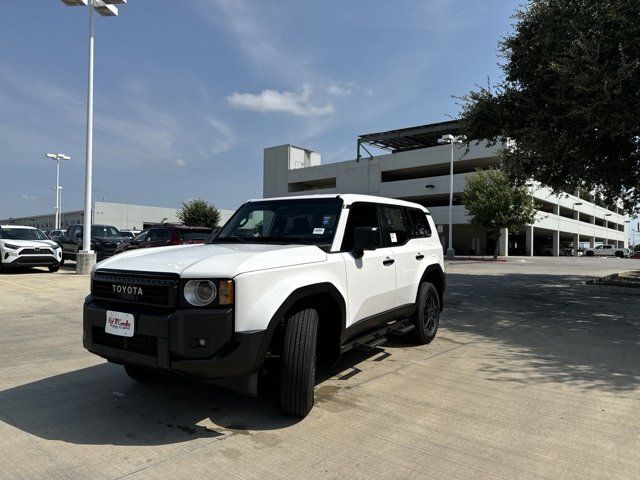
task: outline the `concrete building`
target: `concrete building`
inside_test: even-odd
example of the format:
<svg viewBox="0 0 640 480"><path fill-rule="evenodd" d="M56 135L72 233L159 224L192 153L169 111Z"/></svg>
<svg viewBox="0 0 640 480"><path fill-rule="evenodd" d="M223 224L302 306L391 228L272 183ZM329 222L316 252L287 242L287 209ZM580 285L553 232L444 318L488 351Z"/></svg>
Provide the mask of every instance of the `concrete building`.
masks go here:
<svg viewBox="0 0 640 480"><path fill-rule="evenodd" d="M94 202L92 223L111 225L119 229L142 229L161 222L178 223L179 221L176 215L177 208L172 208L136 205L105 202ZM55 223L55 213L46 214L0 220L0 224L10 224L34 226L43 230L53 230ZM71 224L83 223L84 210L63 212L61 218L61 225L64 230ZM220 210L221 218L221 225L225 223L234 212L230 210Z"/></svg>
<svg viewBox="0 0 640 480"><path fill-rule="evenodd" d="M438 143L438 139L446 134L459 134L458 121L445 122L359 136L357 143L357 159L322 165L320 154L307 149L288 144L264 149L264 166L263 191L264 197L295 195L306 193L361 193L408 200L427 206L433 217L444 247L448 236L449 193L451 145ZM500 255L561 255L570 252L575 245L590 246L607 243L622 246L628 246L628 217L613 207L596 204L590 196L578 192L553 195L549 189L532 182L529 187L538 205L538 211L534 223L521 232L504 232L500 241ZM481 143L467 147L454 145L453 204L452 214L453 234L453 246L457 255L492 254L496 243L487 237L487 232L471 225L468 214L461 200L467 177L476 170L499 166L499 147ZM391 152L383 155L362 155L363 151L368 153L367 145Z"/></svg>

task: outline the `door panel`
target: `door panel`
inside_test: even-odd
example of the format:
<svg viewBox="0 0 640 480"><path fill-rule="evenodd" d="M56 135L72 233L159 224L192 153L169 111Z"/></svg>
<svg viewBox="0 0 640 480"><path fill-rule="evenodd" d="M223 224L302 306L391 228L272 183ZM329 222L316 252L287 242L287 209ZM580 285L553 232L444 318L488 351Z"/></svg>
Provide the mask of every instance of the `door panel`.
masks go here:
<svg viewBox="0 0 640 480"><path fill-rule="evenodd" d="M350 206L349 215L341 249L347 278L348 306L347 327L366 318L394 308L396 282L395 261L391 248L383 245L379 208L375 203L357 202ZM355 258L353 252L354 229L358 227L377 228L380 233L378 239L379 249L364 251L362 258Z"/></svg>
<svg viewBox="0 0 640 480"><path fill-rule="evenodd" d="M348 299L351 324L355 323L366 318L394 308L396 280L396 264L389 261L395 260L393 253L390 248L380 248L373 251L365 251L362 258L356 259L352 253L342 252L343 259L345 263L348 290Z"/></svg>

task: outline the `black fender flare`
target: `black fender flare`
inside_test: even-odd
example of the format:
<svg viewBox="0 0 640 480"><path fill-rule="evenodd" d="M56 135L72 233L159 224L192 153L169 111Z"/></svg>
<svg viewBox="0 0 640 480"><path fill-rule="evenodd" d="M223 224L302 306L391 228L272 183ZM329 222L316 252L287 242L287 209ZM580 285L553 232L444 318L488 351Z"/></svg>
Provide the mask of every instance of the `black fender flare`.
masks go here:
<svg viewBox="0 0 640 480"><path fill-rule="evenodd" d="M427 266L421 278L420 283L424 282L428 276L435 274L441 279L442 285L442 291L438 293L440 293L440 310L442 311L444 307L444 294L446 287L446 275L441 266L437 264L431 264ZM416 304L417 302L417 296L419 293L419 288L416 294Z"/></svg>
<svg viewBox="0 0 640 480"><path fill-rule="evenodd" d="M342 295L334 285L328 282L312 284L301 287L293 291L280 306L272 317L265 332L256 360L256 366L259 367L263 363L277 327L283 320L286 313L298 302L307 298L320 294L327 294L334 298L339 306L341 313L341 329L340 342L342 342L346 332L346 302Z"/></svg>

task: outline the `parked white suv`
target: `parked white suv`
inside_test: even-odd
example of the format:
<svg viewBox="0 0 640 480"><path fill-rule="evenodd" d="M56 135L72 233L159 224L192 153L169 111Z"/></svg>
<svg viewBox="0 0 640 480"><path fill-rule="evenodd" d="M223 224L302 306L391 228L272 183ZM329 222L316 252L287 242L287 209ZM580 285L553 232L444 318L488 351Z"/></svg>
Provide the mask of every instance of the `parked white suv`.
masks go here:
<svg viewBox="0 0 640 480"><path fill-rule="evenodd" d="M630 250L627 248L616 247L613 245L600 245L593 248L586 249L584 255L587 256L615 256L621 258L629 256Z"/></svg>
<svg viewBox="0 0 640 480"><path fill-rule="evenodd" d="M315 195L250 201L244 204L208 244L133 250L97 263L92 274L91 293L84 305L84 346L90 351L124 367L132 378L142 381L152 379L160 370L171 371L190 377L227 385L234 379L235 388L256 395L259 375L274 368L278 373L281 408L287 414L304 417L313 406L316 360L333 365L342 353L357 347L371 349L384 343L387 335L411 333L416 343L427 344L435 337L443 304L445 279L442 249L432 218L423 206L403 201L362 195Z"/></svg>
<svg viewBox="0 0 640 480"><path fill-rule="evenodd" d="M24 268L42 266L47 266L51 272L56 272L59 268L62 253L59 245L55 242L47 238L45 234L36 228L28 226L6 225L0 225L0 271L9 268Z"/></svg>

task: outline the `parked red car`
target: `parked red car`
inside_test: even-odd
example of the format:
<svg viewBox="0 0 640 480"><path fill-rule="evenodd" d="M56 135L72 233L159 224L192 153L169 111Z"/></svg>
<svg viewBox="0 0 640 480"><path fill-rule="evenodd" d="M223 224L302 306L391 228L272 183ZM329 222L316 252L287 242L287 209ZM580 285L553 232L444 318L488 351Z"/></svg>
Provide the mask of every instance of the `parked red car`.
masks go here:
<svg viewBox="0 0 640 480"><path fill-rule="evenodd" d="M635 251L630 254L628 258L635 259L640 259L640 251Z"/></svg>
<svg viewBox="0 0 640 480"><path fill-rule="evenodd" d="M213 232L212 228L200 227L193 227L180 225L162 224L144 230L132 240L122 245L119 249L117 253L124 251L133 249L159 247L172 245L193 244L203 243L211 237Z"/></svg>

